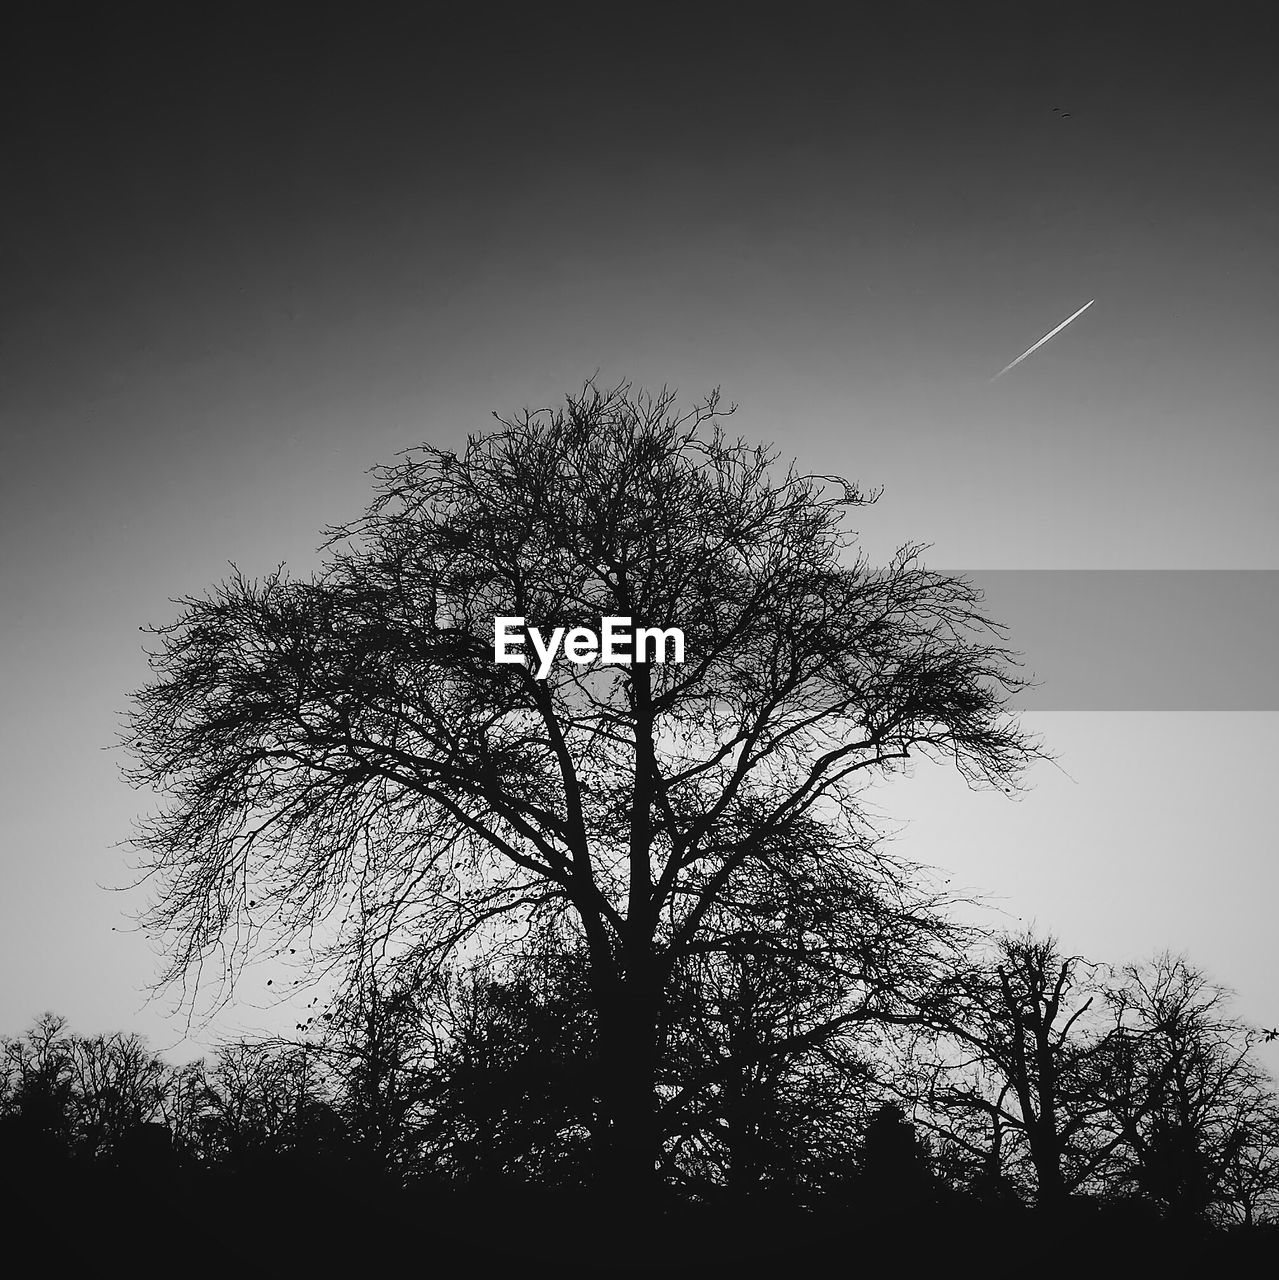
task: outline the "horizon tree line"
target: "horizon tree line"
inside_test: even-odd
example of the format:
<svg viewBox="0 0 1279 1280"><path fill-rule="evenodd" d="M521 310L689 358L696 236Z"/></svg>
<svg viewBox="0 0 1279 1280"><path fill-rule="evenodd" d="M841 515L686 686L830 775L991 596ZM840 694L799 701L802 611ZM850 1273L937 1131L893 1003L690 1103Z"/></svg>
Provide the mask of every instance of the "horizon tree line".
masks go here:
<svg viewBox="0 0 1279 1280"><path fill-rule="evenodd" d="M1279 1095L1252 1051L1264 1035L1230 1013L1227 993L1182 957L1168 954L1117 970L1062 953L1053 938L1024 932L980 939L936 1003L930 1024L884 1030L853 1019L837 1037L806 1041L792 1029L806 1022L804 1005L738 975L684 993L682 1032L659 1065L662 1118L659 1176L671 1199L704 1206L784 1205L811 1211L924 1210L957 1196L993 1205L1061 1211L1070 1201L1146 1207L1170 1220L1220 1227L1279 1224ZM587 1189L601 1173L594 1130L605 1114L597 1084L598 1050L584 956L542 952L500 974L481 962L448 975L427 992L382 987L371 977L344 994L310 1036L226 1042L209 1059L174 1067L133 1034L74 1036L61 1018L45 1014L21 1037L0 1037L0 1152L30 1164L255 1175L324 1172L385 1179L387 1185L453 1187L499 1195L516 1188ZM713 1046L719 1069L708 1072L689 1044ZM786 1050L761 1054L756 1038L770 1032Z"/></svg>

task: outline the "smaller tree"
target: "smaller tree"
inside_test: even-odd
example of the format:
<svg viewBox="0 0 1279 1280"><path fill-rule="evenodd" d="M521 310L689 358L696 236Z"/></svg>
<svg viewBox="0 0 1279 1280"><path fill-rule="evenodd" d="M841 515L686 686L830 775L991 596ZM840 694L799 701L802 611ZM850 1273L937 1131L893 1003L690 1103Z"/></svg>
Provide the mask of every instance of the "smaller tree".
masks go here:
<svg viewBox="0 0 1279 1280"><path fill-rule="evenodd" d="M1245 1126L1237 1152L1223 1172L1220 1217L1246 1227L1264 1224L1279 1225L1279 1101L1270 1093L1262 1101Z"/></svg>
<svg viewBox="0 0 1279 1280"><path fill-rule="evenodd" d="M1105 1106L1097 1097L1096 1084L1107 1045L1106 1029L1099 1022L1093 965L1077 956L1063 956L1055 939L1028 933L998 937L993 957L956 975L939 1007L934 1026L939 1034L922 1074L933 1125L948 1145L970 1155L979 1181L987 1187L1004 1187L1021 1163L1039 1206L1054 1209L1100 1174L1112 1157L1119 1140L1105 1129Z"/></svg>
<svg viewBox="0 0 1279 1280"><path fill-rule="evenodd" d="M1110 994L1115 1022L1103 1099L1132 1160L1124 1182L1181 1220L1220 1221L1252 1217L1261 1198L1254 1177L1273 1160L1274 1098L1265 1074L1252 1059L1252 1048L1263 1035L1228 1013L1228 994L1181 956L1164 953L1147 965L1127 967Z"/></svg>
<svg viewBox="0 0 1279 1280"><path fill-rule="evenodd" d="M333 1087L323 1056L315 1045L264 1041L231 1043L222 1047L207 1074L209 1105L205 1120L205 1159L230 1171L263 1172L284 1157L306 1162L340 1154L343 1143L343 1127L332 1103Z"/></svg>
<svg viewBox="0 0 1279 1280"><path fill-rule="evenodd" d="M386 980L374 958L369 955L344 985L339 998L325 1016L320 1048L336 1077L339 1102L356 1152L367 1167L399 1178L421 1167L430 1073L439 1050L439 1034L429 1014L429 994L406 983Z"/></svg>
<svg viewBox="0 0 1279 1280"><path fill-rule="evenodd" d="M869 1208L877 1207L889 1210L903 1210L921 1207L931 1195L933 1184L929 1152L899 1104L886 1102L876 1110L865 1130L862 1157L863 1202Z"/></svg>
<svg viewBox="0 0 1279 1280"><path fill-rule="evenodd" d="M64 1018L45 1012L22 1037L0 1040L0 1068L4 1072L0 1097L6 1140L14 1159L31 1169L66 1158L71 1152L74 1132L73 1043Z"/></svg>
<svg viewBox="0 0 1279 1280"><path fill-rule="evenodd" d="M136 1034L116 1033L91 1037L73 1037L70 1042L70 1083L74 1098L75 1147L81 1155L92 1159L111 1155L136 1142L138 1132L145 1126L165 1122L166 1100L173 1086L172 1071Z"/></svg>
<svg viewBox="0 0 1279 1280"><path fill-rule="evenodd" d="M680 1182L700 1196L725 1191L732 1200L748 1204L766 1193L771 1200L812 1201L849 1174L870 1069L855 1035L857 1027L841 1018L854 1007L830 972L821 984L763 954L727 949L684 967L672 1007L663 1061L664 1119L667 1168Z"/></svg>
<svg viewBox="0 0 1279 1280"><path fill-rule="evenodd" d="M598 1126L599 1063L584 954L572 951L524 957L507 967L478 963L435 988L428 1012L443 1040L425 1081L428 1110L423 1132L436 1168L450 1178L471 1184L522 1182L549 1186L581 1185L592 1174L592 1136Z"/></svg>

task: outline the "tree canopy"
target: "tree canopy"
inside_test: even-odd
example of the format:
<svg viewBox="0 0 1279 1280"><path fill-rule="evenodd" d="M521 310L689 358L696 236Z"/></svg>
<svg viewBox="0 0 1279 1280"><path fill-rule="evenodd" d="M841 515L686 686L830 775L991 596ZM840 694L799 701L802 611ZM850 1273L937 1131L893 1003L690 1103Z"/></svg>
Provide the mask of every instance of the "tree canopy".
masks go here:
<svg viewBox="0 0 1279 1280"><path fill-rule="evenodd" d="M936 919L910 870L881 851L860 800L863 784L915 755L950 763L972 783L1010 790L1036 749L1005 711L1006 696L1021 685L1013 657L970 583L925 569L912 545L876 569L859 552L846 516L876 499L848 480L780 465L777 451L728 436L717 395L679 413L673 396L587 386L562 406L503 419L457 452L424 445L375 470L375 497L361 519L326 530L324 568L309 578L232 576L204 594L179 600L180 617L155 629L154 680L138 693L128 736L134 780L170 797L137 837L158 896L147 921L167 942L174 980L219 957L228 974L263 941L324 936L329 963L379 948L406 973L428 974L460 956L515 951L532 935L585 947L597 1019L601 1132L615 1168L645 1182L660 1141L655 1090L664 1016L679 973L702 957L751 957L825 984L818 1038L851 1017L895 1016L921 996ZM494 621L517 615L530 626L601 629L605 617L684 631L684 663L555 663L541 680L535 666L494 662Z"/></svg>

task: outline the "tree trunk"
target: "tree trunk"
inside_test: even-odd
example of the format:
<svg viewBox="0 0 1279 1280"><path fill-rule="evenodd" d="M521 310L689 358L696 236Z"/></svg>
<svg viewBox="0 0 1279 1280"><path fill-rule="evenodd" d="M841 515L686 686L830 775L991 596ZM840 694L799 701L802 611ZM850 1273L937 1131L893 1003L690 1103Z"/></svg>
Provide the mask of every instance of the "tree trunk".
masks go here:
<svg viewBox="0 0 1279 1280"><path fill-rule="evenodd" d="M725 1106L726 1134L729 1151L728 1184L730 1198L740 1205L745 1205L755 1198L759 1191L762 1165L757 1114L750 1098L749 1082L745 1080L745 1073L735 1070L727 1081Z"/></svg>
<svg viewBox="0 0 1279 1280"><path fill-rule="evenodd" d="M1029 1133L1031 1152L1037 1178L1037 1205L1043 1209L1058 1209L1067 1199L1065 1181L1062 1175L1060 1145L1055 1127L1055 1118L1050 1111L1048 1120L1040 1119L1038 1131Z"/></svg>
<svg viewBox="0 0 1279 1280"><path fill-rule="evenodd" d="M656 1105L656 1054L657 1004L647 986L627 975L601 1000L599 1009L601 1090L605 1124L602 1129L601 1171L610 1192L624 1197L624 1202L641 1212L654 1201L657 1191L656 1163L659 1151Z"/></svg>

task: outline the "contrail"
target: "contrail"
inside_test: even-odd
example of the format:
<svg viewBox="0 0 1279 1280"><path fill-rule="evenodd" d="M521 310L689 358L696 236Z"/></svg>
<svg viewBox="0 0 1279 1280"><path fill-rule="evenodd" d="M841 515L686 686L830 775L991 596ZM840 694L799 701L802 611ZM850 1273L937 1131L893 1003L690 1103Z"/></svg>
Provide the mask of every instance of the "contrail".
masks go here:
<svg viewBox="0 0 1279 1280"><path fill-rule="evenodd" d="M1092 305L1095 300L1094 298L1057 326L988 381L992 383L1017 365L1077 318Z"/></svg>

